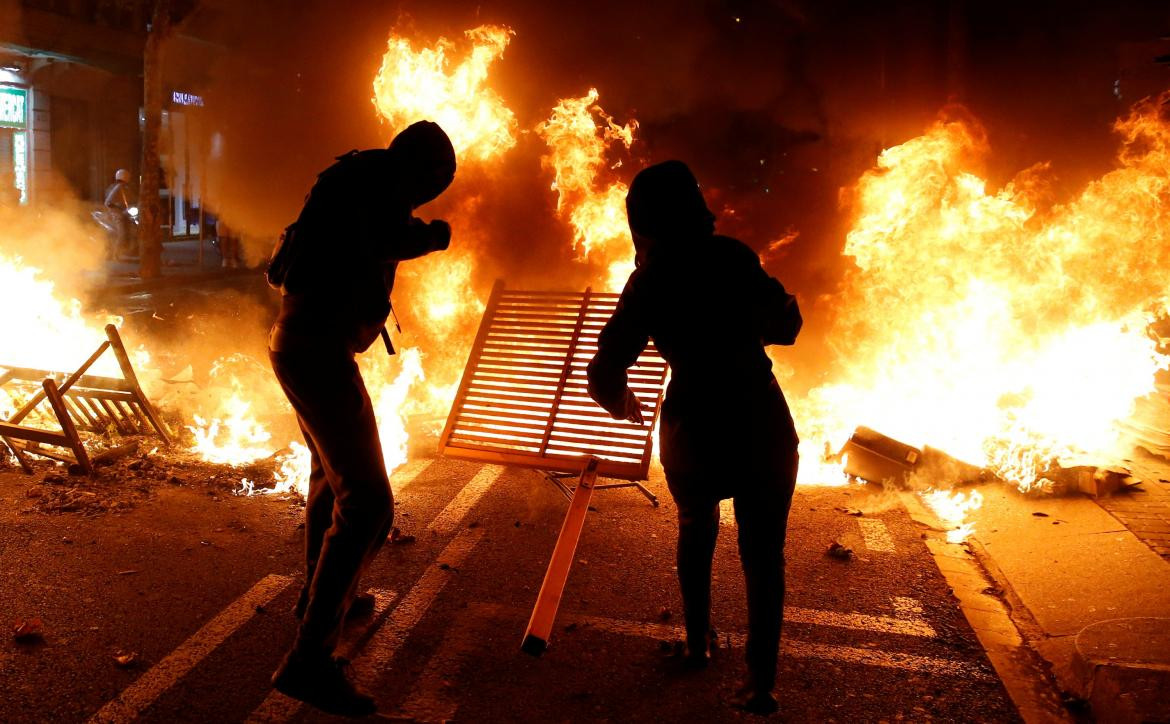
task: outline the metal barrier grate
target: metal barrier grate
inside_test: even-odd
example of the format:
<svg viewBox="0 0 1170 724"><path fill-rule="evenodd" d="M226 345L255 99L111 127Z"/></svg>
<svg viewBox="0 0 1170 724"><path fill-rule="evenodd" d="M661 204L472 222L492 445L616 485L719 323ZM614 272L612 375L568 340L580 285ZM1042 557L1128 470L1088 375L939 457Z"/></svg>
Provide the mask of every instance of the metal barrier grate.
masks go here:
<svg viewBox="0 0 1170 724"><path fill-rule="evenodd" d="M488 303L455 400L438 446L441 454L579 475L587 457L599 458L598 476L633 480L646 480L652 452L651 434L661 402L668 367L651 344L629 371L630 385L647 411L643 425L616 420L588 397L586 368L596 351L598 335L614 311L619 295L614 293L574 292L544 292L508 290L497 280Z"/></svg>

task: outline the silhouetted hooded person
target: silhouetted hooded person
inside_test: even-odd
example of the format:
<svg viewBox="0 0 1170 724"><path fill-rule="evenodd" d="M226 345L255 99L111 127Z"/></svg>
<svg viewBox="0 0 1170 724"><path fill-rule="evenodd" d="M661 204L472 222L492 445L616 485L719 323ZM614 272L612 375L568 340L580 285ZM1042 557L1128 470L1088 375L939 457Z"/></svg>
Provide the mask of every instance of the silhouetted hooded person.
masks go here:
<svg viewBox="0 0 1170 724"><path fill-rule="evenodd" d="M349 715L373 714L374 699L355 688L332 655L346 616L372 609L373 596L357 592L361 575L390 532L393 520L393 502L372 405L354 358L382 334L391 350L385 330L397 263L448 248L451 228L441 219L425 223L412 215L415 209L438 196L454 180L455 155L448 136L434 123L422 120L399 133L388 148L349 152L320 174L296 222L287 229L269 267L269 281L281 288L283 306L268 338L273 369L296 414L312 459L306 510L306 580L294 610L300 624L294 646L271 679L277 690L331 712Z"/></svg>
<svg viewBox="0 0 1170 724"><path fill-rule="evenodd" d="M590 395L616 419L641 420L641 405L629 387L627 372L651 339L671 367L671 379L659 418L661 457L669 488L679 510L678 572L685 613L689 664L705 666L714 634L710 631L710 573L718 527L720 499L734 498L740 550L748 591L749 631L746 656L748 675L733 703L753 711L771 711L783 606L783 552L787 518L796 479L798 440L787 405L773 375L765 344L793 344L802 322L794 297L763 270L756 254L740 241L714 234L714 218L703 199L697 181L684 163L670 161L644 169L634 178L627 196L627 212L636 251L636 268L624 287L615 312L600 334L598 351L588 368Z"/></svg>

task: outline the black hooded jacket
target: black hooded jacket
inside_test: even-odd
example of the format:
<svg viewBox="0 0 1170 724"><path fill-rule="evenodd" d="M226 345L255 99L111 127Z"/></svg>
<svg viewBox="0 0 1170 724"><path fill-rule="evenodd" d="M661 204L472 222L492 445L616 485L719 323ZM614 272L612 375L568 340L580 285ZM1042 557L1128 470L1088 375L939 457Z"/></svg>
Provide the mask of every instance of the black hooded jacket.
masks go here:
<svg viewBox="0 0 1170 724"><path fill-rule="evenodd" d="M293 228L298 250L284 280L281 312L271 338L273 348L312 345L342 345L350 352L363 352L375 340L387 322L397 263L445 248L448 236L433 224L428 224L412 216L414 208L438 196L452 181L456 161L448 138L436 124L420 121L399 134L389 148L352 152L341 157L318 177Z"/></svg>
<svg viewBox="0 0 1170 724"><path fill-rule="evenodd" d="M713 234L713 219L688 168L679 161L647 168L633 181L626 206L637 249L637 266L624 287L615 312L600 334L598 351L588 368L590 396L617 419L628 415L628 370L651 339L671 368L671 380L662 412L662 457L664 466L693 469L740 452L754 438L742 426L766 427L764 438L779 447L795 449L796 434L763 346L770 344L793 344L802 322L794 297L762 269L758 256L739 240ZM721 448L734 444L736 452Z"/></svg>

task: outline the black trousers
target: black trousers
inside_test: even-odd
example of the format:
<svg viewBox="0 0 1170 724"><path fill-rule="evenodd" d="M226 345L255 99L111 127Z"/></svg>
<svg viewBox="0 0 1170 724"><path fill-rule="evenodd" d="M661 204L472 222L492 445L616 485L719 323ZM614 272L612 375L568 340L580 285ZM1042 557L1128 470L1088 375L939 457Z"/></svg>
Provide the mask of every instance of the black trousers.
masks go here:
<svg viewBox="0 0 1170 724"><path fill-rule="evenodd" d="M296 649L309 654L330 654L336 646L347 610L363 572L386 539L393 522L393 497L387 476L372 404L353 356L342 349L331 350L303 349L269 352L274 372L294 409L312 459L305 525L306 580L302 595L304 615L297 636Z"/></svg>
<svg viewBox="0 0 1170 724"><path fill-rule="evenodd" d="M721 491L732 487L737 491L733 498L740 556L746 583L748 611L748 635L745 655L748 674L748 685L758 690L771 690L775 681L782 623L785 587L784 556L787 522L797 474L798 456L792 449L789 464L777 469L758 471L728 471L718 476L736 475L741 477L734 486L725 485L713 475L665 470L668 486L678 508L679 524L677 567L683 604L688 646L694 651L705 650L710 623L712 563L719 526Z"/></svg>

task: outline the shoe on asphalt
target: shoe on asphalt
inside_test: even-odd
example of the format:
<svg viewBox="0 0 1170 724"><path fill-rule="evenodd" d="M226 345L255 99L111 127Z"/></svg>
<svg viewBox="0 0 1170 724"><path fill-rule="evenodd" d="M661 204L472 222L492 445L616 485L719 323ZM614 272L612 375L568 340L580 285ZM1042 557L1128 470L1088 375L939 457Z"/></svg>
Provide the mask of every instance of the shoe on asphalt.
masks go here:
<svg viewBox="0 0 1170 724"><path fill-rule="evenodd" d="M754 714L765 716L776 713L779 709L778 702L770 691L762 691L749 686L743 686L726 699L726 703L730 706Z"/></svg>
<svg viewBox="0 0 1170 724"><path fill-rule="evenodd" d="M372 593L362 592L355 595L346 614L346 618L358 618L370 615L375 610L376 598ZM303 589L293 608L293 614L296 619L303 620L308 602L308 596L307 589Z"/></svg>
<svg viewBox="0 0 1170 724"><path fill-rule="evenodd" d="M351 717L361 717L375 714L377 709L374 698L355 687L348 677L349 662L344 659L325 656L306 656L294 650L287 655L271 679L273 687L281 693L309 704L327 713Z"/></svg>

